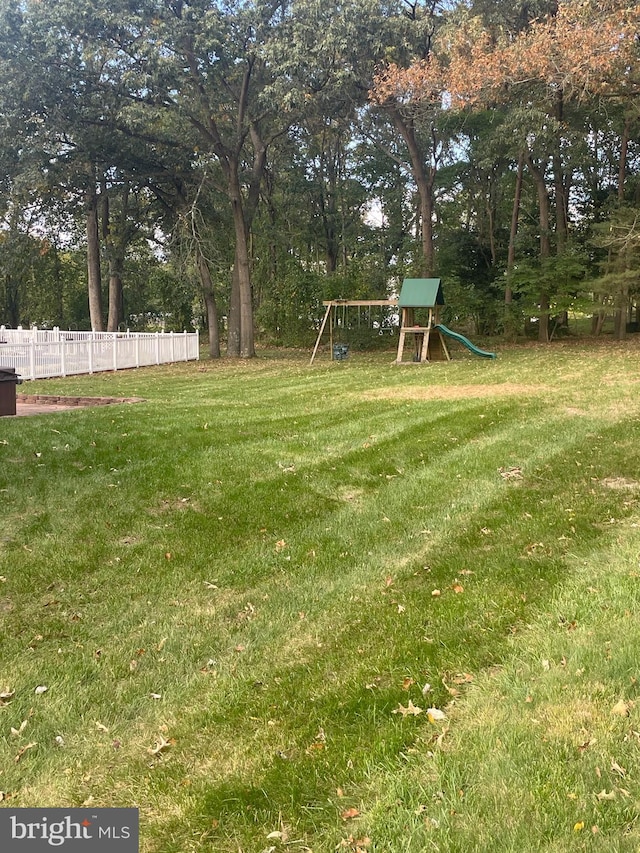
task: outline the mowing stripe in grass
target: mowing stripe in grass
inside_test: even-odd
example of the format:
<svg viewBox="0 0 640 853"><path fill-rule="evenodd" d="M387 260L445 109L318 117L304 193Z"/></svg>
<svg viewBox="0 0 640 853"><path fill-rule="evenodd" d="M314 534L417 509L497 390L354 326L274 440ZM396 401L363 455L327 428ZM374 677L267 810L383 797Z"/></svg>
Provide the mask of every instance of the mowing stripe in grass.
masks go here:
<svg viewBox="0 0 640 853"><path fill-rule="evenodd" d="M401 703L445 705L461 671L483 684L498 663L508 669L519 640L571 583L580 560L618 535L635 512L634 492L612 486L638 469L636 420L624 421L604 405L587 418L549 406L544 397L397 402L358 399L369 386L409 389L417 373L354 368L335 392L335 372L270 367L213 371L169 383L164 370L144 407L49 421L61 433L7 429L11 466L0 468L9 502L10 541L0 547L4 633L0 647L0 683L17 689L12 703L0 711L6 731L29 719L24 736L39 744L14 763L23 739L3 741L1 789L16 793L15 803L56 802L141 805L145 850L265 850L267 834L283 825L317 853L332 850L360 824L343 824L339 814L352 805L363 811L374 849L391 851L452 842L406 815L416 799L445 790L443 813L470 776L462 753L445 780L419 759L431 745L432 724L391 713ZM444 377L465 386L483 374L469 364L427 373L425 380L437 388ZM393 816L385 790L404 790L408 803ZM92 526L85 508L103 499L103 516ZM479 824L489 825L492 805L478 799ZM174 741L154 757L147 751L161 735ZM564 608L564 626L584 617ZM50 687L36 702L32 690L38 682ZM165 400L174 393L181 406L167 410ZM434 685L426 700L420 692L425 680ZM538 365L547 383L561 380ZM539 804L548 796L541 773ZM465 828L468 850L478 841ZM554 843L551 819L543 837ZM521 468L522 479L501 476ZM243 406L261 390L256 406ZM598 389L603 405L611 390Z"/></svg>

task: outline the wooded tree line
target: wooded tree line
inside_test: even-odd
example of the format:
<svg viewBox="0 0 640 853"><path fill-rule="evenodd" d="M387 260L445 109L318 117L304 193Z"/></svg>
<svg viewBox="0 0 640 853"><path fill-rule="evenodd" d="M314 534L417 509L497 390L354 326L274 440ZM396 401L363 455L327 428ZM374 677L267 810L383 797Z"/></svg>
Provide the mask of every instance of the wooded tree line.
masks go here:
<svg viewBox="0 0 640 853"><path fill-rule="evenodd" d="M482 333L515 335L533 321L540 341L550 340L572 312L593 316L594 333L613 315L618 338L634 327L640 265L640 131L639 10L620 0L347 0L338 4L302 0L0 0L0 181L0 322L102 328L157 324L180 329L198 320L208 329L210 355L253 356L257 335L282 343L306 343L321 315L323 298L385 298L405 276L441 276L451 321L471 323Z"/></svg>

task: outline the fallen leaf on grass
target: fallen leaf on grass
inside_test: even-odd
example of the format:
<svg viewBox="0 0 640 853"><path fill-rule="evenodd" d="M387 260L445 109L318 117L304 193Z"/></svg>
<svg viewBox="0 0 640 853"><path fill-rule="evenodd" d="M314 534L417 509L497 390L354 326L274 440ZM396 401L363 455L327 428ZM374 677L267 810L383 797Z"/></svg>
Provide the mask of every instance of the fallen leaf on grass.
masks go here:
<svg viewBox="0 0 640 853"><path fill-rule="evenodd" d="M449 686L443 678L442 683L446 691L453 697L458 696L460 692L457 688L451 687Z"/></svg>
<svg viewBox="0 0 640 853"><path fill-rule="evenodd" d="M615 800L616 794L614 790L608 792L604 789L596 795L599 801L608 801Z"/></svg>
<svg viewBox="0 0 640 853"><path fill-rule="evenodd" d="M618 773L621 777L625 777L627 772L625 768L621 767L617 762L613 761L611 767L611 771Z"/></svg>
<svg viewBox="0 0 640 853"><path fill-rule="evenodd" d="M33 748L37 745L37 742L33 742L24 746L19 750L14 759L14 762L17 763L19 762L25 753Z"/></svg>
<svg viewBox="0 0 640 853"><path fill-rule="evenodd" d="M456 684L464 684L473 682L474 678L473 674L465 672L459 673L454 676L452 680Z"/></svg>
<svg viewBox="0 0 640 853"><path fill-rule="evenodd" d="M336 851L340 849L348 849L356 853L366 853L367 848L369 848L371 844L371 840L369 837L365 837L357 839L351 834L346 838L341 840L335 849ZM303 848L303 853L312 853L308 848Z"/></svg>
<svg viewBox="0 0 640 853"><path fill-rule="evenodd" d="M625 717L629 715L630 703L629 703L622 699L620 699L613 707L610 714Z"/></svg>
<svg viewBox="0 0 640 853"><path fill-rule="evenodd" d="M504 480L515 480L522 479L522 469L516 466L512 466L507 468L499 468L499 472L501 476Z"/></svg>
<svg viewBox="0 0 640 853"><path fill-rule="evenodd" d="M99 721L95 721L95 725L97 729L103 732L108 733L109 731L108 727L103 724Z"/></svg>
<svg viewBox="0 0 640 853"><path fill-rule="evenodd" d="M452 587L454 593L459 594L464 592L464 587L460 584L454 584Z"/></svg>
<svg viewBox="0 0 640 853"><path fill-rule="evenodd" d="M446 719L446 714L441 710L437 708L433 707L428 709L427 710L427 717L431 723L442 721Z"/></svg>
<svg viewBox="0 0 640 853"><path fill-rule="evenodd" d="M48 687L44 685L40 685L35 688L34 693L37 695L41 695L48 691Z"/></svg>
<svg viewBox="0 0 640 853"><path fill-rule="evenodd" d="M354 807L342 811L341 816L342 820L346 821L360 816L360 813L358 809Z"/></svg>
<svg viewBox="0 0 640 853"><path fill-rule="evenodd" d="M28 720L23 720L18 729L11 727L11 732L12 736L20 736L26 727L28 723Z"/></svg>
<svg viewBox="0 0 640 853"><path fill-rule="evenodd" d="M164 751L168 749L175 744L175 740L171 739L167 740L161 735L155 742L153 747L149 747L147 751L150 755L155 756L160 754Z"/></svg>
<svg viewBox="0 0 640 853"><path fill-rule="evenodd" d="M416 716L423 713L423 709L417 706L416 707L410 699L406 707L399 703L398 709L394 709L392 713L396 714L400 714L404 717L409 716Z"/></svg>
<svg viewBox="0 0 640 853"><path fill-rule="evenodd" d="M580 821L575 823L573 829L574 832L579 832L584 829L584 821Z"/></svg>

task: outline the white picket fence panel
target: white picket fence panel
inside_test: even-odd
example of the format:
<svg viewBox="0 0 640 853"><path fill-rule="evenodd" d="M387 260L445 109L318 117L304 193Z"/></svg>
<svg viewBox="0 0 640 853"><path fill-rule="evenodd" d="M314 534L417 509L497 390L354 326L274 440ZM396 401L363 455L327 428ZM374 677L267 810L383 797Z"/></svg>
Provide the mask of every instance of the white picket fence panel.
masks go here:
<svg viewBox="0 0 640 853"><path fill-rule="evenodd" d="M59 329L43 330L35 328L25 329L10 329L0 325L0 367L13 367L23 380L55 377L115 370L199 359L199 333L182 333L86 332L64 331Z"/></svg>

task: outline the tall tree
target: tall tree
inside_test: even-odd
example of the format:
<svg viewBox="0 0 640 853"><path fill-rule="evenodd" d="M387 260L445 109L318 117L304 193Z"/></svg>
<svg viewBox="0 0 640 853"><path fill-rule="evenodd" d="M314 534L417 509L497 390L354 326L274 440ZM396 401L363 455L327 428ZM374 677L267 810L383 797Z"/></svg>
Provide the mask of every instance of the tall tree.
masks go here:
<svg viewBox="0 0 640 853"><path fill-rule="evenodd" d="M394 52L396 56L388 60L373 78L370 94L371 101L386 113L400 138L404 141L418 195L421 242L420 271L427 276L433 276L435 268L434 229L434 190L437 173L446 151L447 137L444 131L445 119L443 100L445 93L445 80L442 66L433 49L434 38L440 19L440 3L436 0L423 3L405 3L405 13L395 27L400 38ZM419 77L420 83L413 85L409 97L402 83L407 67Z"/></svg>

